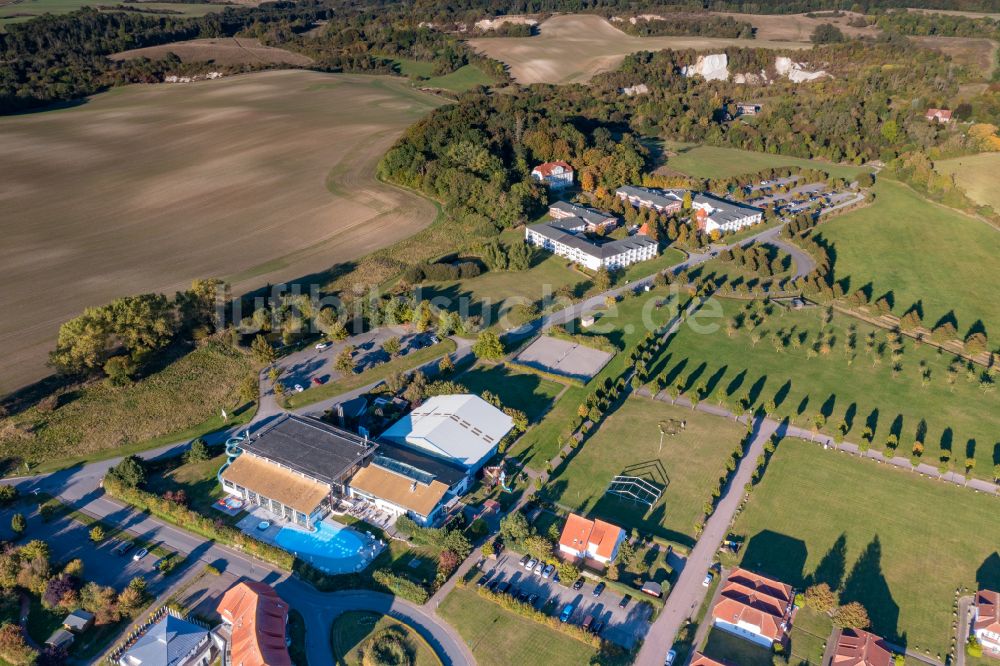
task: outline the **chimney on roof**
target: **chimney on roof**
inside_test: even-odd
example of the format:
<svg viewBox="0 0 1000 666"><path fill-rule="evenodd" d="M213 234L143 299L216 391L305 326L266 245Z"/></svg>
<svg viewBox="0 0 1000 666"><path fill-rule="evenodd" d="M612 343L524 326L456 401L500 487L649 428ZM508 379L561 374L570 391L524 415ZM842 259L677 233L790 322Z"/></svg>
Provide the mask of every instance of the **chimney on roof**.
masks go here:
<svg viewBox="0 0 1000 666"><path fill-rule="evenodd" d="M417 482L415 480L411 482L410 492L415 492L417 486Z"/></svg>

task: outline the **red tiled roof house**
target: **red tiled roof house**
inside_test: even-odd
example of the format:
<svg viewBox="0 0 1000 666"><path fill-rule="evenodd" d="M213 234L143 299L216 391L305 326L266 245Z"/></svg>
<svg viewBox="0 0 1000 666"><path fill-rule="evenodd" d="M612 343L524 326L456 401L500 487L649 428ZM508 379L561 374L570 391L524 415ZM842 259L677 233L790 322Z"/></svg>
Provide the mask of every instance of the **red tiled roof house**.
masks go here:
<svg viewBox="0 0 1000 666"><path fill-rule="evenodd" d="M982 647L984 655L1000 659L1000 592L985 590L981 590L976 593L972 626L972 632L976 637Z"/></svg>
<svg viewBox="0 0 1000 666"><path fill-rule="evenodd" d="M890 666L894 663L892 652L884 641L878 636L866 631L858 629L844 629L840 634L829 666Z"/></svg>
<svg viewBox="0 0 1000 666"><path fill-rule="evenodd" d="M708 657L699 652L695 651L692 656L689 666L728 666L727 664Z"/></svg>
<svg viewBox="0 0 1000 666"><path fill-rule="evenodd" d="M223 597L217 609L225 626L231 632L228 644L229 659L223 661L234 666L292 666L286 643L286 629L289 607L270 586L260 582L244 581L230 588Z"/></svg>
<svg viewBox="0 0 1000 666"><path fill-rule="evenodd" d="M576 514L570 514L567 520L560 537L559 548L560 552L571 557L594 561L602 565L607 565L616 558L620 544L625 540L625 533L621 528L598 519L592 521Z"/></svg>
<svg viewBox="0 0 1000 666"><path fill-rule="evenodd" d="M790 586L737 567L729 576L721 588L718 599L712 610L713 625L769 649L775 643L783 643L790 628L794 606L794 589Z"/></svg>
<svg viewBox="0 0 1000 666"><path fill-rule="evenodd" d="M952 119L952 111L944 109L931 108L926 111L925 118L929 121L935 121L939 123L949 123Z"/></svg>
<svg viewBox="0 0 1000 666"><path fill-rule="evenodd" d="M561 160L542 163L534 168L531 173L532 178L538 182L547 185L553 189L559 189L572 186L574 181L574 172L573 167L566 162Z"/></svg>

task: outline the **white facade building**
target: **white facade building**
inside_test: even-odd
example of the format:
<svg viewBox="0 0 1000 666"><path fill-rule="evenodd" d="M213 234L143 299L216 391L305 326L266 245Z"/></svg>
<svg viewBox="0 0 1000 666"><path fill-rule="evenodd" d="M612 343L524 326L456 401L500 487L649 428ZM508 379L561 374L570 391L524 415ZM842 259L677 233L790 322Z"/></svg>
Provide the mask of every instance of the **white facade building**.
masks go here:
<svg viewBox="0 0 1000 666"><path fill-rule="evenodd" d="M611 240L601 243L592 241L581 235L586 228L586 223L580 218L566 218L550 222L527 226L525 233L526 242L565 258L591 270L623 268L639 262L654 258L658 255L659 247L657 242L644 235L636 234L620 240Z"/></svg>
<svg viewBox="0 0 1000 666"><path fill-rule="evenodd" d="M534 180L548 186L553 189L560 189L572 186L574 182L574 170L569 164L563 161L553 161L541 164L537 166L532 170L531 175Z"/></svg>
<svg viewBox="0 0 1000 666"><path fill-rule="evenodd" d="M692 198L693 217L699 228L708 233L715 231L725 232L736 231L760 223L763 218L763 210L759 208L721 198L707 193L699 193Z"/></svg>

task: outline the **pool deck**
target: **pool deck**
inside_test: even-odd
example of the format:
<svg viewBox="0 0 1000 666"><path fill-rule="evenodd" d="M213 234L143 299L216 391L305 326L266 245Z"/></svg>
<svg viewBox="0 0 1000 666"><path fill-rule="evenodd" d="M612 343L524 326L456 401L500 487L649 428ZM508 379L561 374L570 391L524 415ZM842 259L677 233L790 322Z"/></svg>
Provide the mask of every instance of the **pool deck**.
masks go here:
<svg viewBox="0 0 1000 666"><path fill-rule="evenodd" d="M283 529L287 528L306 534L313 534L301 526L292 523L283 521L259 506L252 506L248 509L247 516L238 522L237 527L243 532L271 545L287 550L277 542L277 535ZM328 515L322 521L343 529L348 529L355 533L363 543L362 547L357 556L359 561L354 570L358 572L363 571L386 547L385 543L369 533L360 531L336 520ZM313 559L312 554L295 552L297 556L320 570L333 574L352 573L349 571L331 571ZM257 527L263 520L271 523L267 530L261 530Z"/></svg>

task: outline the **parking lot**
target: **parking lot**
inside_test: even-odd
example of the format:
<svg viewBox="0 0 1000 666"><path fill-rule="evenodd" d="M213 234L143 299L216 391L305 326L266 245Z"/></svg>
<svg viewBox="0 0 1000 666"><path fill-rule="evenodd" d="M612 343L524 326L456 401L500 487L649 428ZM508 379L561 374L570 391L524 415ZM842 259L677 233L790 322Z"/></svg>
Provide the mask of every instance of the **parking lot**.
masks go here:
<svg viewBox="0 0 1000 666"><path fill-rule="evenodd" d="M0 540L9 541L15 536L10 528L11 517L16 512L24 513L28 526L23 536L13 543L20 545L36 539L45 541L51 549L53 566L62 565L73 559L80 559L84 565L83 577L87 580L121 589L134 577L141 576L146 578L152 593L156 594L170 582L155 571L156 555L149 554L138 561L132 559L138 548L133 548L123 556L112 552L119 540L109 539L96 546L90 539L88 527L66 516L46 522L41 518L36 509L23 504L0 511Z"/></svg>
<svg viewBox="0 0 1000 666"><path fill-rule="evenodd" d="M778 215L793 215L812 209L821 214L824 209L833 207L858 196L857 190L829 190L825 183L808 183L792 188L786 192L776 192L775 188L798 179L794 177L768 181L764 184L754 184L748 193L754 196L745 202L756 207L765 207L773 204Z"/></svg>
<svg viewBox="0 0 1000 666"><path fill-rule="evenodd" d="M311 344L305 348L282 358L276 364L282 371L281 381L289 392L297 385L306 388L340 378L343 374L335 368L336 358L345 346L351 345L355 348L354 359L356 372L361 372L379 364L390 360L390 355L382 349L382 344L391 337L400 338L400 355L405 355L416 349L430 346L433 342L433 332L417 333L413 332L407 327L380 328L357 335L340 342L336 342L321 350L316 349L315 344Z"/></svg>
<svg viewBox="0 0 1000 666"><path fill-rule="evenodd" d="M514 591L539 595L533 606L551 615L558 615L565 604L573 603L575 607L569 621L574 624L583 624L587 616L594 616L592 622L602 624L598 634L603 638L629 648L648 631L652 608L647 604L640 604L644 596L637 590L624 609L619 607L624 595L611 589L605 589L598 597L594 597L595 582L588 579L580 590L574 591L571 587L574 581L566 581L566 587L556 580L555 574L547 580L537 573L529 573L519 563L522 555L509 551L504 551L497 560L487 560L483 565L473 584L477 584L483 574L490 575L489 582L510 583L507 593Z"/></svg>

